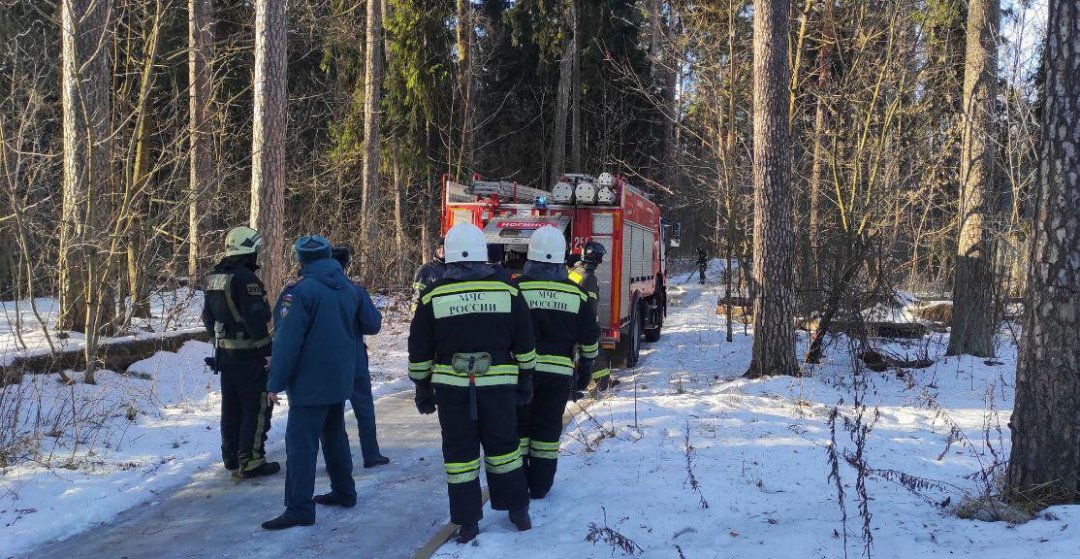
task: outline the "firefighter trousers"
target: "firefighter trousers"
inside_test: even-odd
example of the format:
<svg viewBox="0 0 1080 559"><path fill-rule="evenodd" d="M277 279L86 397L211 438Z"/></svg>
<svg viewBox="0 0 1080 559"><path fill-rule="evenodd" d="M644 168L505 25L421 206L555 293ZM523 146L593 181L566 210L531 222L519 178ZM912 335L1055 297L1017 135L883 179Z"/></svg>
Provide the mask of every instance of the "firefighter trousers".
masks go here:
<svg viewBox="0 0 1080 559"><path fill-rule="evenodd" d="M267 374L264 357L253 355L251 359L235 360L221 367L220 376L222 397L220 427L222 460L227 469L241 468L244 472L258 467L266 463L264 448L270 426L272 408L266 397Z"/></svg>
<svg viewBox="0 0 1080 559"><path fill-rule="evenodd" d="M530 495L533 499L540 499L546 496L554 483L563 424L562 420L572 383L572 376L538 372L534 372L533 377L534 396L530 404L518 408L519 444L526 466L526 474Z"/></svg>
<svg viewBox="0 0 1080 559"><path fill-rule="evenodd" d="M460 526L478 522L482 517L482 501L480 480L481 446L484 452L484 462L493 510L516 510L526 507L529 501L528 489L518 444L517 423L517 401L515 389L512 385L464 388L435 385L435 396L442 437L442 446L447 477L451 522ZM475 391L475 417L470 400L470 391Z"/></svg>
<svg viewBox="0 0 1080 559"><path fill-rule="evenodd" d="M606 350L601 349L593 364L592 377L596 384L597 390L602 391L609 389L611 381L611 373L610 360Z"/></svg>
<svg viewBox="0 0 1080 559"><path fill-rule="evenodd" d="M377 438L376 420L370 373L364 372L356 375L350 400L357 424L362 456L365 463L373 462L381 457L381 453Z"/></svg>

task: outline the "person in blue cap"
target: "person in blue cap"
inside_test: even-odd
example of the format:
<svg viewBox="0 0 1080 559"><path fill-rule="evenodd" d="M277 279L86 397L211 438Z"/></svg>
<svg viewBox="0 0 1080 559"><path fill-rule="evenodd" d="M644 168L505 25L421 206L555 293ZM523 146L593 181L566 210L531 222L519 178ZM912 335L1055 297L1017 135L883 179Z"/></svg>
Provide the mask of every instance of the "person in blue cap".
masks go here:
<svg viewBox="0 0 1080 559"><path fill-rule="evenodd" d="M362 335L362 302L358 291L346 277L341 265L331 257L331 244L322 236L303 236L295 242L294 249L301 267L300 279L281 294L275 306L274 354L271 360L267 389L269 399L276 402L281 391L288 394L289 412L286 430L286 462L285 513L262 524L263 529L276 530L315 524L315 504L346 507L355 507L357 496L352 471L353 465L344 416L344 404L352 394ZM329 493L314 497L314 484L320 439L331 488Z"/></svg>
<svg viewBox="0 0 1080 559"><path fill-rule="evenodd" d="M350 400L357 423L364 468L372 468L389 464L391 459L381 454L377 438L376 418L372 390L367 347L361 339L353 390ZM375 335L380 331L382 318L381 314L372 301L366 289L350 280L361 297L361 334L366 335ZM332 257L340 263L347 276L350 268L352 251L347 245L332 246Z"/></svg>

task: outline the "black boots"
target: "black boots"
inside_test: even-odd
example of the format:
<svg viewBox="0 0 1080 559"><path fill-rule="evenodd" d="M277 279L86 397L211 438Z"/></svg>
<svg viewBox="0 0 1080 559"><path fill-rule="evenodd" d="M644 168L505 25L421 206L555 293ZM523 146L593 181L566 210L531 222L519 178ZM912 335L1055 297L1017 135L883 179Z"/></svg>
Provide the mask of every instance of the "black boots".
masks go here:
<svg viewBox="0 0 1080 559"><path fill-rule="evenodd" d="M315 524L314 520L302 520L287 516L287 514L283 514L273 519L262 523L262 528L268 530L281 530L299 526L311 526Z"/></svg>
<svg viewBox="0 0 1080 559"><path fill-rule="evenodd" d="M475 539L478 535L480 530L479 529L478 523L470 523L472 524L467 524L460 527L457 533L456 541L460 544L465 544Z"/></svg>
<svg viewBox="0 0 1080 559"><path fill-rule="evenodd" d="M348 499L334 492L321 495L317 495L313 497L313 502L318 505L329 506L337 506L345 508L351 508L356 506L356 499Z"/></svg>
<svg viewBox="0 0 1080 559"><path fill-rule="evenodd" d="M379 456L379 457L371 461L364 461L363 467L367 469L389 464L391 460L387 457L383 456Z"/></svg>
<svg viewBox="0 0 1080 559"><path fill-rule="evenodd" d="M520 509L509 512L509 520L515 525L519 531L528 531L533 527L529 513L528 505Z"/></svg>
<svg viewBox="0 0 1080 559"><path fill-rule="evenodd" d="M525 507L509 512L509 519L519 531L527 531L532 528L532 524L527 504ZM456 538L457 543L461 544L465 544L470 542L476 538L480 532L478 523L464 524L459 528Z"/></svg>
<svg viewBox="0 0 1080 559"><path fill-rule="evenodd" d="M281 465L277 462L267 462L255 468L248 470L237 471L233 473L233 477L237 479L249 479L268 476L276 474L281 471Z"/></svg>

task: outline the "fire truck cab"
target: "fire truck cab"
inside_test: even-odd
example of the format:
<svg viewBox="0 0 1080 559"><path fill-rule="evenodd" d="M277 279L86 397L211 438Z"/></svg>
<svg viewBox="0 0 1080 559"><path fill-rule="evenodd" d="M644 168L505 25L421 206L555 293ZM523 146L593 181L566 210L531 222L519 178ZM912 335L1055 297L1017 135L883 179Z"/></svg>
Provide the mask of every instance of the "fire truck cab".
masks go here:
<svg viewBox="0 0 1080 559"><path fill-rule="evenodd" d="M624 358L626 366L633 367L638 363L642 340L650 342L659 339L667 309L666 242L678 247L679 224L663 222L659 208L647 195L620 176L603 173L598 179L582 174L564 174L550 192L508 182L473 180L466 184L444 179L442 232L459 223L471 223L483 229L489 245L489 258L512 273L520 272L525 262L529 238L539 227L551 225L563 233L571 252L580 253L587 242L594 241L604 246L607 254L596 275L599 285L598 319L602 329L601 344L612 359Z"/></svg>

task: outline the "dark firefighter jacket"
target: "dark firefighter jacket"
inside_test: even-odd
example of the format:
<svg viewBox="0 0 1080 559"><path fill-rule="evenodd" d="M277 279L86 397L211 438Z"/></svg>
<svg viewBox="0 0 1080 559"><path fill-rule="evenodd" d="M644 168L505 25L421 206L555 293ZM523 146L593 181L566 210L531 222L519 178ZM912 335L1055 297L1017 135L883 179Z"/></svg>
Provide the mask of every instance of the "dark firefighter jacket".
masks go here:
<svg viewBox="0 0 1080 559"><path fill-rule="evenodd" d="M419 268L416 273L413 286L417 296L430 286L442 278L446 271L446 265L443 261L437 260L432 260Z"/></svg>
<svg viewBox="0 0 1080 559"><path fill-rule="evenodd" d="M236 256L225 258L215 266L206 281L205 298L202 319L208 335L217 340L218 353L217 357L225 366L232 358L254 354L265 357L271 355L272 343L269 327L271 316L264 286L255 273L256 267L252 265L250 257Z"/></svg>
<svg viewBox="0 0 1080 559"><path fill-rule="evenodd" d="M597 309L599 294L599 285L595 275L595 268L583 262L580 262L569 271L569 279L581 287L588 297L593 315L597 316Z"/></svg>
<svg viewBox="0 0 1080 559"><path fill-rule="evenodd" d="M515 283L528 303L537 345L537 363L534 371L567 376L574 375L574 364L575 346L579 346L581 357L595 359L598 352L599 329L594 308L589 302L589 296L571 280L565 279L556 281L532 279L527 273L517 278Z"/></svg>
<svg viewBox="0 0 1080 559"><path fill-rule="evenodd" d="M532 370L536 361L535 345L528 307L518 288L514 287L504 273L487 266L488 273L475 279L459 280L444 277L423 291L411 325L408 342L410 378L418 382L430 381L436 385L469 387L470 375L453 366L455 354L461 359L467 354L490 353L490 367L482 374L472 376L476 387L508 385L516 386L519 367Z"/></svg>

